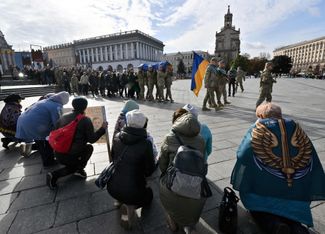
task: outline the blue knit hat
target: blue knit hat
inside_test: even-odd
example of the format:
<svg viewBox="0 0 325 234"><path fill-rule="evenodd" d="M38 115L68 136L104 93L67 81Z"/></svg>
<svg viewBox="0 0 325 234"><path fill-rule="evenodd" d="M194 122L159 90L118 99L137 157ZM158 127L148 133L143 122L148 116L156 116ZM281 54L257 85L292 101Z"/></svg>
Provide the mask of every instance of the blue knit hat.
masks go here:
<svg viewBox="0 0 325 234"><path fill-rule="evenodd" d="M122 110L123 113L125 114L129 112L130 111L134 110L139 109L139 105L134 101L132 100L130 100L126 102Z"/></svg>

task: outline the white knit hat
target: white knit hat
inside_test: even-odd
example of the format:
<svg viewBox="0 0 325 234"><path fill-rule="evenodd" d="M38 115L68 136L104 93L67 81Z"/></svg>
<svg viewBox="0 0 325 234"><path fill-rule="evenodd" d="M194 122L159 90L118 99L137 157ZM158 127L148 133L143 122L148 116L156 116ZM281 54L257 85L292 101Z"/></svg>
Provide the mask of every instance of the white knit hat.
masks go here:
<svg viewBox="0 0 325 234"><path fill-rule="evenodd" d="M140 128L144 128L145 124L147 120L146 116L138 110L131 110L133 111L129 111L126 115L126 125L129 127Z"/></svg>
<svg viewBox="0 0 325 234"><path fill-rule="evenodd" d="M190 104L187 104L183 107L181 108L184 109L191 113L195 118L198 118L198 111L195 107Z"/></svg>

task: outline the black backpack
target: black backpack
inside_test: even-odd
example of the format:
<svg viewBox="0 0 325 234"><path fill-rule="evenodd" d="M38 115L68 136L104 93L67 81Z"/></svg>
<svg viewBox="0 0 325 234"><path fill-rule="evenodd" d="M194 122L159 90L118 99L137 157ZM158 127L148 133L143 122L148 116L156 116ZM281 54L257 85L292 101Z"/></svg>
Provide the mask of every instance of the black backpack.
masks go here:
<svg viewBox="0 0 325 234"><path fill-rule="evenodd" d="M237 208L237 204L239 200L235 193L231 188L227 187L225 188L224 189L224 193L219 209L219 228L223 233L230 234L235 234L237 231L237 221L238 217Z"/></svg>
<svg viewBox="0 0 325 234"><path fill-rule="evenodd" d="M166 175L166 185L168 189L174 192L179 195L186 197L195 199L199 199L202 197L210 197L212 194L206 179L205 177L207 173L207 165L204 159L203 155L200 151L189 146L184 145L182 141L175 131L173 131L176 137L180 144L174 159L170 164L167 170Z"/></svg>

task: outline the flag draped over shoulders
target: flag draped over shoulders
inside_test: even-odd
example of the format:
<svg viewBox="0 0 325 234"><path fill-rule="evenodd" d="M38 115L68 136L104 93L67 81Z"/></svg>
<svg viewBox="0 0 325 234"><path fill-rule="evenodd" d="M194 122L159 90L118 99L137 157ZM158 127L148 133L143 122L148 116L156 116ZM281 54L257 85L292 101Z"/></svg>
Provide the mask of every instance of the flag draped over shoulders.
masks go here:
<svg viewBox="0 0 325 234"><path fill-rule="evenodd" d="M239 146L237 153L237 161L232 173L231 182L234 188L242 193L251 193L264 196L301 201L325 200L325 175L321 164L317 154L310 140L303 130L295 121L288 119L260 119L250 128Z"/></svg>
<svg viewBox="0 0 325 234"><path fill-rule="evenodd" d="M193 60L192 72L191 85L191 89L197 97L198 95L200 90L202 86L203 80L205 73L206 70L209 64L209 62L199 55L197 53L193 52L194 55Z"/></svg>

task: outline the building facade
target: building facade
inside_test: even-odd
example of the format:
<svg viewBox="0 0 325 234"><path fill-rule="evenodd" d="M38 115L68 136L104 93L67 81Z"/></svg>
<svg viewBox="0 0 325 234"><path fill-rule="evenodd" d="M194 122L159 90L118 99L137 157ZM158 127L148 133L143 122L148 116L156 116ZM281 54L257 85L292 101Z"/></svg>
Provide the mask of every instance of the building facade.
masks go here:
<svg viewBox="0 0 325 234"><path fill-rule="evenodd" d="M56 66L71 67L76 65L76 55L74 45L73 43L65 43L67 44L62 44L46 47L43 48L44 52L47 56L48 61L51 65Z"/></svg>
<svg viewBox="0 0 325 234"><path fill-rule="evenodd" d="M234 25L233 27L232 22L232 18L233 16L231 12L230 14L230 7L228 4L228 11L226 15L225 13L224 20L224 27L222 27L220 32L216 32L215 52L215 56L220 59L222 59L229 65L231 61L235 59L240 52L240 29L236 30Z"/></svg>
<svg viewBox="0 0 325 234"><path fill-rule="evenodd" d="M111 34L95 37L77 40L75 40L71 43L60 45L49 46L44 48L50 61L50 58L57 66L74 66L76 65L86 67L91 67L94 69L101 67L105 69L120 71L132 69L139 66L140 64L145 63L149 64L161 61L164 45L161 41L138 30L132 30L134 31L129 31Z"/></svg>
<svg viewBox="0 0 325 234"><path fill-rule="evenodd" d="M172 64L174 73L177 73L177 70L179 62L182 60L185 66L185 71L187 74L191 74L192 70L194 53L192 52L194 51L184 51L186 52L168 53L163 55L162 60L165 60ZM196 53L202 57L207 60L211 59L209 58L211 57L209 53L204 51L199 50L194 52Z"/></svg>
<svg viewBox="0 0 325 234"><path fill-rule="evenodd" d="M15 67L14 50L13 50L11 45L8 44L4 37L4 35L0 30L0 72L3 74L10 74L12 71L13 67Z"/></svg>
<svg viewBox="0 0 325 234"><path fill-rule="evenodd" d="M273 51L273 56L286 55L291 58L293 65L292 69L292 73L296 73L303 72L305 73L315 71L321 73L325 73L325 36L323 37L307 41L305 41L283 47L277 48Z"/></svg>

